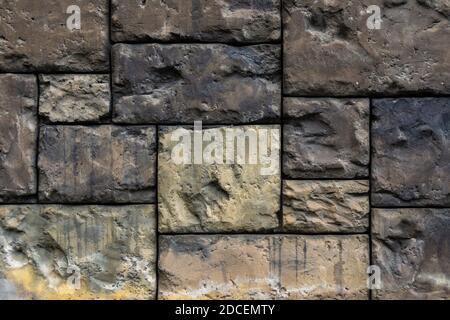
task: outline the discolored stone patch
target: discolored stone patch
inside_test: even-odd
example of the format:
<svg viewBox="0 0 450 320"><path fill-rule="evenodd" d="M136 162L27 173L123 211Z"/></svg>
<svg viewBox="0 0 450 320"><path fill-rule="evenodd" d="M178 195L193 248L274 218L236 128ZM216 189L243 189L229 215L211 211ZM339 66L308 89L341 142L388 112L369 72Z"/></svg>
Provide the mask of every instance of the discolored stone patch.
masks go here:
<svg viewBox="0 0 450 320"><path fill-rule="evenodd" d="M155 267L156 255L156 233L155 208L151 205L126 206L53 206L29 205L27 206L0 206L0 241L2 248L0 255L0 291L10 298L51 300L58 299L153 299L156 291Z"/></svg>
<svg viewBox="0 0 450 320"><path fill-rule="evenodd" d="M374 263L381 268L382 289L374 291L374 297L378 299L450 299L450 209L414 209L375 209L373 219L373 257Z"/></svg>
<svg viewBox="0 0 450 320"><path fill-rule="evenodd" d="M0 61L0 71L15 72L28 72L32 71L49 72L53 71L74 72L84 72L109 71L108 10L108 0L46 0L44 5L41 1L17 0L11 1L3 1L0 10ZM67 27L66 23L72 13L67 14L68 6L77 5L80 9L80 30L75 29L71 30Z"/></svg>
<svg viewBox="0 0 450 320"><path fill-rule="evenodd" d="M148 126L119 127L108 125L102 126L43 126L41 129L39 161L39 200L46 202L63 202L76 203L85 202L108 203L146 203L155 201L156 127Z"/></svg>
<svg viewBox="0 0 450 320"><path fill-rule="evenodd" d="M365 99L293 98L285 98L284 111L286 122L284 126L283 159L283 171L289 178L360 178L368 176L369 151L369 101Z"/></svg>
<svg viewBox="0 0 450 320"><path fill-rule="evenodd" d="M110 108L110 81L108 75L101 75L88 74L84 75L40 75L40 93L39 114L47 119L51 122L76 122L99 121L109 116Z"/></svg>
<svg viewBox="0 0 450 320"><path fill-rule="evenodd" d="M299 181L285 180L283 183L283 228L288 231L297 231L310 233L343 232L347 232L362 233L367 231L369 223L369 181Z"/></svg>
<svg viewBox="0 0 450 320"><path fill-rule="evenodd" d="M276 45L262 45L243 47L237 47L215 44L188 44L166 45L155 44L137 45L116 44L113 48L113 63L114 121L120 123L168 123L181 122L189 124L198 119L206 123L274 122L279 118L281 101L280 48Z"/></svg>
<svg viewBox="0 0 450 320"><path fill-rule="evenodd" d="M367 299L368 295L366 287L366 269L369 263L367 236L281 236L277 235L255 236L246 235L226 236L215 235L203 236L160 236L159 276L159 299Z"/></svg>
<svg viewBox="0 0 450 320"><path fill-rule="evenodd" d="M275 41L280 39L281 31L280 0L239 1L229 0L178 0L170 1L150 0L146 1L124 0L112 0L112 39L117 42L133 41L151 42L156 40L181 42L187 40L217 42L236 42L251 43Z"/></svg>
<svg viewBox="0 0 450 320"><path fill-rule="evenodd" d="M415 0L407 1L381 0L351 0L347 1L305 0L284 0L284 78L285 82L284 93L292 95L343 96L355 95L364 96L375 94L415 94L422 93L447 94L450 90L450 54L447 41L450 37L450 9L448 1ZM373 12L368 12L368 8L373 5L379 6L382 22L379 29L369 29L368 25L373 19Z"/></svg>
<svg viewBox="0 0 450 320"><path fill-rule="evenodd" d="M278 227L279 222L277 216L280 206L279 139L279 126L244 126L240 127L224 127L199 130L177 127L162 127L159 134L158 187L159 219L159 232L228 232L269 230ZM211 148L212 144L220 141L221 138L225 147L219 157L221 161L205 162L205 155L215 155ZM268 148L266 155L271 159L258 158L252 163L249 156L253 149L248 146L263 148L265 140ZM195 131L210 136L209 142L200 140L200 157L202 162L198 163L195 159ZM191 152L179 149L182 141L188 141L188 146L192 146ZM188 154L188 163L176 160L174 156ZM240 148L241 142L247 139L247 148ZM259 135L267 132L267 138L259 140ZM243 155L244 162L238 162L238 154ZM227 157L228 152L234 156L229 161ZM229 135L228 130L239 137ZM254 136L258 140L252 140Z"/></svg>
<svg viewBox="0 0 450 320"><path fill-rule="evenodd" d="M22 75L4 74L0 76L0 202L28 201L28 198L36 194L36 152L37 130L37 80L35 76L31 75Z"/></svg>
<svg viewBox="0 0 450 320"><path fill-rule="evenodd" d="M373 113L374 119L372 127L373 147L373 169L372 178L373 184L372 197L374 205L381 206L450 206L450 98L411 98L409 99L380 99L373 102Z"/></svg>

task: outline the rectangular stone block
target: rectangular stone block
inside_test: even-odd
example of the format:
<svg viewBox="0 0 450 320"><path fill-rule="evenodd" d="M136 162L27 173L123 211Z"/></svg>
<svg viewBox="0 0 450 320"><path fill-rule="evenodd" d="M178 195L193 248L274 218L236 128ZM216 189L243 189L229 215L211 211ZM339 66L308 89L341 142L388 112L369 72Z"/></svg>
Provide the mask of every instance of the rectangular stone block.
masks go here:
<svg viewBox="0 0 450 320"><path fill-rule="evenodd" d="M319 236L243 235L229 236L217 235L201 236L186 235L182 236L161 236L159 249L159 299L368 299L368 292L366 286L366 270L369 264L368 251L368 237L363 235L347 236Z"/></svg>
<svg viewBox="0 0 450 320"><path fill-rule="evenodd" d="M215 44L188 44L166 45L155 44L135 45L118 44L113 47L113 69L114 121L118 123L168 123L181 122L189 124L198 119L206 123L274 122L280 117L281 92L280 65L280 48L276 45L262 45L243 47L237 47Z"/></svg>
<svg viewBox="0 0 450 320"><path fill-rule="evenodd" d="M372 158L373 162L372 177L372 201L375 206L450 206L450 98L407 98L403 99L379 99L373 101L373 116L372 135L373 139Z"/></svg>
<svg viewBox="0 0 450 320"><path fill-rule="evenodd" d="M91 74L79 75L40 75L40 93L39 114L51 122L98 122L110 115L110 79L108 75L97 75Z"/></svg>
<svg viewBox="0 0 450 320"><path fill-rule="evenodd" d="M112 0L112 36L114 41L119 42L131 41L136 42L173 41L182 42L188 40L195 41L252 43L276 41L280 39L281 31L280 0L237 1L231 0L174 0L170 1L150 0L146 1L124 0Z"/></svg>
<svg viewBox="0 0 450 320"><path fill-rule="evenodd" d="M29 72L33 71L46 72L54 71L71 72L109 71L108 6L108 0L49 0L41 1L19 0L2 1L0 9L0 65L0 71L15 72ZM74 23L78 13L80 20L79 28Z"/></svg>
<svg viewBox="0 0 450 320"><path fill-rule="evenodd" d="M0 242L3 246L0 255L0 297L4 292L16 299L63 300L73 299L80 300L107 299L153 299L156 293L156 228L155 209L153 205L117 206L55 206L28 205L26 206L0 206Z"/></svg>
<svg viewBox="0 0 450 320"><path fill-rule="evenodd" d="M441 299L446 300L450 299L450 209L405 209L375 209L373 213L373 263L380 267L381 286L379 290L374 291L374 298L379 299Z"/></svg>
<svg viewBox="0 0 450 320"><path fill-rule="evenodd" d="M322 178L330 179L339 178L363 178L368 176L369 152L369 101L365 99L292 98L285 98L284 111L286 122L284 127L283 158L283 171L289 178L305 178L309 179Z"/></svg>
<svg viewBox="0 0 450 320"><path fill-rule="evenodd" d="M156 127L142 126L122 127L107 125L101 126L42 126L40 133L39 174L39 197L41 201L54 203L63 202L79 203L84 202L107 203L146 203L155 201Z"/></svg>
<svg viewBox="0 0 450 320"><path fill-rule="evenodd" d="M36 194L36 167L37 117L37 97L38 93L36 76L30 75L22 75L4 74L0 76L0 202L12 202L20 200L24 201L26 198Z"/></svg>
<svg viewBox="0 0 450 320"><path fill-rule="evenodd" d="M369 223L369 213L370 209L369 200L369 182L364 180L356 181L339 181L335 180L321 181L299 181L285 180L283 183L283 228L287 231L297 231L307 233L327 233L325 232L337 233L341 232L348 233L362 233L367 231Z"/></svg>
<svg viewBox="0 0 450 320"><path fill-rule="evenodd" d="M279 167L280 137L280 126L271 126L253 126L225 127L197 129L177 127L162 127L159 132L158 189L159 217L159 231L167 233L178 232L251 232L274 229L279 226L278 213L280 209L280 198L281 180ZM267 159L259 155L253 159L251 155L256 149L266 154Z"/></svg>
<svg viewBox="0 0 450 320"><path fill-rule="evenodd" d="M283 0L284 42L284 93L289 95L344 96L366 96L374 94L446 94L450 93L450 47L447 39L450 39L450 7L447 0L356 0L340 1L318 0Z"/></svg>

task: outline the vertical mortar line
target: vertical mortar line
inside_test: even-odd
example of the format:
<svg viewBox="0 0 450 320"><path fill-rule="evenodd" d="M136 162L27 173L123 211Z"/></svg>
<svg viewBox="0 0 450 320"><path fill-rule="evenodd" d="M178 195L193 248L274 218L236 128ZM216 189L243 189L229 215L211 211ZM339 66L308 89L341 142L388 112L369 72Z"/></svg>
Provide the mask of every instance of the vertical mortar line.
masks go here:
<svg viewBox="0 0 450 320"><path fill-rule="evenodd" d="M279 167L280 183L280 199L279 222L279 228L282 232L283 228L283 174L283 161L284 139L284 78L284 33L283 4L284 0L280 0L280 18L281 56L280 66L281 68L281 76L280 111L280 163Z"/></svg>
<svg viewBox="0 0 450 320"><path fill-rule="evenodd" d="M39 161L40 135L40 124L41 126L39 113L40 105L40 84L39 73L35 73L36 78L37 90L36 111L37 126L36 129L36 141L35 160L35 164L36 186L36 203L38 204L40 203L39 198L39 167L38 165Z"/></svg>
<svg viewBox="0 0 450 320"><path fill-rule="evenodd" d="M158 300L159 296L159 206L158 193L159 189L158 184L158 173L159 173L158 169L159 165L158 166L159 156L159 125L155 125L156 135L155 139L156 143L156 150L155 173L155 220L156 218L155 224L156 228L155 233L156 242L155 247L156 251L155 264L155 281L156 285L155 290L155 300Z"/></svg>
<svg viewBox="0 0 450 320"><path fill-rule="evenodd" d="M369 99L369 182L369 220L368 234L369 244L369 265L373 265L372 256L372 213L373 215L372 206L372 114L373 100L371 96ZM369 300L373 300L373 292L369 287Z"/></svg>

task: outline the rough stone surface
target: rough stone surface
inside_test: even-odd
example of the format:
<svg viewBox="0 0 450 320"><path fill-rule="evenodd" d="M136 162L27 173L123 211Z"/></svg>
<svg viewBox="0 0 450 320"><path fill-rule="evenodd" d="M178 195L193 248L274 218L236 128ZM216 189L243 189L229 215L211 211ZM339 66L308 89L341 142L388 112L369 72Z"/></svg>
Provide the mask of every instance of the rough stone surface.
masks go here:
<svg viewBox="0 0 450 320"><path fill-rule="evenodd" d="M288 231L297 231L310 233L343 232L347 232L362 233L367 231L369 222L369 181L293 181L289 180L283 182L283 228Z"/></svg>
<svg viewBox="0 0 450 320"><path fill-rule="evenodd" d="M113 40L118 42L129 41L140 41L151 42L155 40L170 41L182 41L188 40L218 42L240 42L249 43L274 41L280 39L281 30L280 7L280 0L262 0L257 1L245 0L174 0L170 1L150 0L146 1L126 0L112 0L112 31Z"/></svg>
<svg viewBox="0 0 450 320"><path fill-rule="evenodd" d="M368 295L366 287L366 270L369 263L367 236L279 236L275 235L259 236L164 236L160 237L159 282L159 298L164 299L367 299Z"/></svg>
<svg viewBox="0 0 450 320"><path fill-rule="evenodd" d="M39 197L41 201L54 203L67 202L124 203L128 202L133 203L153 202L155 195L156 131L154 127L121 127L104 125L91 127L83 126L43 126L41 129L39 161Z"/></svg>
<svg viewBox="0 0 450 320"><path fill-rule="evenodd" d="M37 80L35 76L31 75L19 75L5 74L0 76L0 202L12 201L25 198L36 194L36 170L35 166L36 160L37 120Z"/></svg>
<svg viewBox="0 0 450 320"><path fill-rule="evenodd" d="M284 127L283 164L284 173L291 178L359 178L368 176L369 150L369 101L364 99L285 98L284 112L286 123Z"/></svg>
<svg viewBox="0 0 450 320"><path fill-rule="evenodd" d="M0 66L0 71L15 72L44 71L42 72L57 71L72 72L79 71L108 71L109 57L108 49L109 45L108 38L108 0L46 0L44 4L42 1L16 0L9 0L1 2L0 11ZM71 15L66 13L69 6L76 5L80 8L81 20L81 30L71 30L67 27L66 22Z"/></svg>
<svg viewBox="0 0 450 320"><path fill-rule="evenodd" d="M450 39L450 6L447 0L350 0L346 1L310 0L284 0L284 13L285 93L293 95L347 96L352 95L428 93L447 94L450 90L450 53L446 39ZM372 4L380 7L382 20L380 29L368 29L368 21L373 14L367 10Z"/></svg>
<svg viewBox="0 0 450 320"><path fill-rule="evenodd" d="M373 171L372 175L373 187L373 203L378 206L450 206L450 98L421 98L419 99L382 99L374 101L372 133L373 141Z"/></svg>
<svg viewBox="0 0 450 320"><path fill-rule="evenodd" d="M379 299L450 299L450 209L375 209L373 223L373 254L374 264L380 266L381 270L382 289L375 291L374 296Z"/></svg>
<svg viewBox="0 0 450 320"><path fill-rule="evenodd" d="M98 121L108 116L110 111L110 87L108 75L99 75L88 74L84 75L44 75L40 76L40 96L39 111L40 115L52 122L71 122Z"/></svg>
<svg viewBox="0 0 450 320"><path fill-rule="evenodd" d="M268 122L277 120L280 115L281 93L280 64L280 48L276 45L261 45L245 47L237 47L215 44L194 44L162 45L158 44L136 45L117 44L113 48L113 61L114 121L124 123L148 123L161 122L165 123L182 122L191 124L195 120L201 120L205 123L237 123L263 121Z"/></svg>
<svg viewBox="0 0 450 320"><path fill-rule="evenodd" d="M160 132L159 145L158 175L159 231L164 232L211 232L244 231L248 232L276 228L279 223L277 215L280 209L280 192L281 186L279 168L279 126L246 126L238 128L245 132L252 132L260 134L261 130L266 129L275 130L276 137L267 145L272 147L268 154L273 156L275 166L272 174L263 176L261 168L271 167L258 160L256 164L250 164L248 160L243 164L238 164L235 157L233 165L225 163L203 164L177 164L172 157L179 140L172 141L176 129L181 127L163 127ZM185 129L189 137L194 141L194 130ZM223 136L225 141L227 127L223 127L218 130ZM251 149L245 148L245 154L247 159ZM210 142L206 142L202 145L205 151ZM204 134L211 132L211 129L203 129ZM234 143L238 146L238 140L233 138ZM228 149L222 152L225 156Z"/></svg>
<svg viewBox="0 0 450 320"><path fill-rule="evenodd" d="M0 279L0 292L11 297L25 299L145 299L154 298L156 289L155 268L156 255L155 212L153 205L102 207L104 206L50 206L31 205L27 206L0 206Z"/></svg>

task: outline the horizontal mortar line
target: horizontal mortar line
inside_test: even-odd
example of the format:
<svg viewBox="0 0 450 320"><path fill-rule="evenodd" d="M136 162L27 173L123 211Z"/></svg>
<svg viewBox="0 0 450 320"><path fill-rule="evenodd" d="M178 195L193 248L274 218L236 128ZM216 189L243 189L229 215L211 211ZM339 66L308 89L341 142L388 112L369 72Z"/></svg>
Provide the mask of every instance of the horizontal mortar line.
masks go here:
<svg viewBox="0 0 450 320"><path fill-rule="evenodd" d="M253 42L247 42L229 41L225 42L211 41L191 40L175 41L151 40L141 41L138 40L134 41L133 40L129 41L111 41L112 45L118 44L133 45L150 45L154 44L161 45L196 45L194 44L201 45L209 44L218 45L224 45L238 47L242 47L264 45L279 45L281 48L282 43L281 39L273 41Z"/></svg>
<svg viewBox="0 0 450 320"><path fill-rule="evenodd" d="M30 75L109 75L111 74L109 70L107 71L55 71L51 72L31 71L0 71L0 75L9 74Z"/></svg>
<svg viewBox="0 0 450 320"><path fill-rule="evenodd" d="M341 181L370 181L370 177L348 178L295 178L287 177L286 175L282 175L282 180L287 181L328 181L332 180Z"/></svg>
<svg viewBox="0 0 450 320"><path fill-rule="evenodd" d="M92 126L96 125L100 126L103 125L107 125L124 126L122 127L131 126L158 126L162 127L167 126L181 126L188 127L186 126L194 127L194 121L187 123L163 123L159 122L153 123L118 123L113 121L101 122L83 121L85 122L44 122L40 125L51 126L61 125L68 126L87 125ZM253 122L251 123L202 123L203 128L211 127L230 126L256 126L254 125L263 126L271 126L275 125L282 126L284 123L269 123L265 122L263 123ZM195 121L200 121L200 119Z"/></svg>
<svg viewBox="0 0 450 320"><path fill-rule="evenodd" d="M371 205L371 208L374 209L416 209L445 209L449 210L450 208L449 206L440 206L436 205L430 206L377 206Z"/></svg>
<svg viewBox="0 0 450 320"><path fill-rule="evenodd" d="M273 232L210 232L200 233L196 232L188 233L166 233L158 232L159 236L217 236L256 236L279 235L306 236L350 236L365 235L369 235L368 231L363 233L359 232L353 232L355 233L347 232L331 232L315 233L311 233L297 232L299 233L284 231L275 231Z"/></svg>
<svg viewBox="0 0 450 320"><path fill-rule="evenodd" d="M397 94L392 94L388 95L380 93L381 94L359 95L345 95L341 96L325 95L324 96L320 95L300 95L282 94L283 98L294 98L317 99L382 99L386 98L390 99L397 98L397 99L404 98L446 98L450 97L450 93L448 94L425 93Z"/></svg>
<svg viewBox="0 0 450 320"><path fill-rule="evenodd" d="M25 205L31 205L50 206L54 205L63 206L126 206L147 205L158 205L155 203L149 203L145 202L139 203L97 203L99 202L93 203L80 203L73 202L67 203L39 202L30 202L26 203L22 202L8 202L4 203L0 203L0 207L3 206Z"/></svg>

